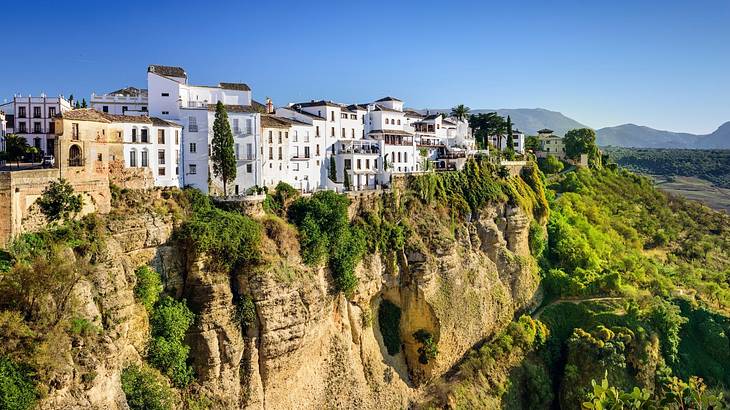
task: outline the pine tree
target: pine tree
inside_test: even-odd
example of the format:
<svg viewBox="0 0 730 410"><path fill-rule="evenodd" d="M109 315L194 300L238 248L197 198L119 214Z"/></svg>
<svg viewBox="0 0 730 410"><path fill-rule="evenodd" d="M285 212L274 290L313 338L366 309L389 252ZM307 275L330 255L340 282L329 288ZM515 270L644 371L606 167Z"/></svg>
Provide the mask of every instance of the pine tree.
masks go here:
<svg viewBox="0 0 730 410"><path fill-rule="evenodd" d="M329 174L329 178L331 181L336 182L337 178L335 157L332 155L331 157L330 155Z"/></svg>
<svg viewBox="0 0 730 410"><path fill-rule="evenodd" d="M513 159L514 157L514 142L512 124L510 116L509 117L508 115L506 129L507 127L507 145L506 150L508 158L509 159Z"/></svg>
<svg viewBox="0 0 730 410"><path fill-rule="evenodd" d="M230 126L226 110L222 102L218 101L216 105L216 110L213 128L212 151L212 155L213 171L214 175L221 179L223 183L224 196L227 196L227 184L235 180L236 174L236 160L234 150L234 146L233 135Z"/></svg>
<svg viewBox="0 0 730 410"><path fill-rule="evenodd" d="M82 99L81 108L87 108L87 103L85 99L86 98Z"/></svg>

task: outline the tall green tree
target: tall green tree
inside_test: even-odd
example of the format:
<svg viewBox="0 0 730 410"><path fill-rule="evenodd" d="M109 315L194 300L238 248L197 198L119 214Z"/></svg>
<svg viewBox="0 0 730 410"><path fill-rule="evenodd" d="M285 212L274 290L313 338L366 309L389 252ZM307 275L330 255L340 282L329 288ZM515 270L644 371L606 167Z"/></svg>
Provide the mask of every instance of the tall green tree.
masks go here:
<svg viewBox="0 0 730 410"><path fill-rule="evenodd" d="M81 108L86 108L88 107L85 98L82 99Z"/></svg>
<svg viewBox="0 0 730 410"><path fill-rule="evenodd" d="M455 117L458 120L464 120L468 118L468 114L470 110L471 109L463 104L461 104L451 109L451 116Z"/></svg>
<svg viewBox="0 0 730 410"><path fill-rule="evenodd" d="M600 168L601 164L601 156L600 151L596 143L596 135L594 130L587 128L569 130L565 135L564 140L566 156L572 159L576 160L580 158L581 154L588 154L589 165L594 168Z"/></svg>
<svg viewBox="0 0 730 410"><path fill-rule="evenodd" d="M507 147L506 146L505 152L507 153L508 159L514 159L515 150L514 149L514 142L512 122L510 115L507 118L505 129L506 128L507 139L506 143Z"/></svg>
<svg viewBox="0 0 730 410"><path fill-rule="evenodd" d="M336 168L336 161L334 155L330 155L329 174L329 179L334 182L336 182L337 173Z"/></svg>
<svg viewBox="0 0 730 410"><path fill-rule="evenodd" d="M236 174L236 160L234 150L234 143L233 136L225 107L221 101L218 101L216 105L215 118L213 128L212 151L213 172L215 176L221 179L223 183L224 196L227 196L227 184L235 180Z"/></svg>
<svg viewBox="0 0 730 410"><path fill-rule="evenodd" d="M475 131L475 136L478 141L480 141L481 146L486 147L487 143L487 137L495 135L498 137L497 145L501 145L501 136L505 131L506 122L504 118L500 116L495 112L489 113L480 113L475 115L471 115L469 118L470 127Z"/></svg>
<svg viewBox="0 0 730 410"><path fill-rule="evenodd" d="M46 216L48 222L54 222L60 220L65 220L81 211L83 204L83 199L80 194L76 194L70 183L63 179L51 182L44 190L41 196L36 200L42 213Z"/></svg>

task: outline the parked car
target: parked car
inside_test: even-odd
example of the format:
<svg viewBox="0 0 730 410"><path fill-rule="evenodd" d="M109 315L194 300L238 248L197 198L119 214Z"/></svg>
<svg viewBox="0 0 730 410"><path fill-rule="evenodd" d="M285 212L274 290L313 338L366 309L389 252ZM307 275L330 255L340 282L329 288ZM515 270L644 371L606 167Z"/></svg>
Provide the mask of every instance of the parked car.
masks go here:
<svg viewBox="0 0 730 410"><path fill-rule="evenodd" d="M45 155L42 160L42 166L45 168L49 168L54 166L55 164L55 157L51 155Z"/></svg>

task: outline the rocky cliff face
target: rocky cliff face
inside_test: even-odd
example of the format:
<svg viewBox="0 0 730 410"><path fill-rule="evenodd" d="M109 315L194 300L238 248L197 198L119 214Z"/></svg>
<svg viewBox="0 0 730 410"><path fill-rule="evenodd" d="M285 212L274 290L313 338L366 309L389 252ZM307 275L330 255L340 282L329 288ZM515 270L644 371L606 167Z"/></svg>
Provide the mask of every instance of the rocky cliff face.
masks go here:
<svg viewBox="0 0 730 410"><path fill-rule="evenodd" d="M90 278L75 287L87 316L105 329L103 339L80 367L96 374L91 382L82 381L82 371L76 370L44 399L43 408L127 408L120 385L121 368L142 358L149 333L147 312L133 300L134 268L148 263L163 275L167 292L185 299L198 318L186 338L199 385L193 388L212 400L216 408L280 409L288 408L309 409L334 408L380 409L403 408L418 399L426 382L450 369L468 349L496 332L517 313L538 302L538 280L528 244L528 230L531 217L518 208L500 204L486 208L470 222L456 221L446 210L423 205L409 211L409 223L415 228L405 252L368 255L356 270L360 285L350 298L332 291L328 271L310 268L301 263L295 229L279 221L263 221L266 233L262 247L266 263L263 267L245 268L231 276L214 270L204 256L192 257L169 241L173 228L172 219L145 213L110 221L105 254ZM384 344L377 313L383 299L401 308L400 330L402 351L390 356ZM412 335L420 329L428 331L437 343L439 356L425 364L418 360L420 343ZM236 317L234 301L244 295L253 299L257 320L244 330Z"/></svg>

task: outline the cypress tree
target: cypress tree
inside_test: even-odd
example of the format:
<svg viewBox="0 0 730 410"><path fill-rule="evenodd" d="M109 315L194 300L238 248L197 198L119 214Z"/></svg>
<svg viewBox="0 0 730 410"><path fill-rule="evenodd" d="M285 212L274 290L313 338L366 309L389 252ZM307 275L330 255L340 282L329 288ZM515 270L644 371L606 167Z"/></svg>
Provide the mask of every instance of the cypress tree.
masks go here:
<svg viewBox="0 0 730 410"><path fill-rule="evenodd" d="M506 129L507 127L507 146L506 150L508 158L509 160L514 159L514 142L512 124L510 116L509 117L508 115Z"/></svg>
<svg viewBox="0 0 730 410"><path fill-rule="evenodd" d="M216 110L213 128L212 151L212 155L213 171L214 175L221 179L223 183L224 196L227 196L227 184L235 180L236 174L236 162L233 137L225 107L221 101L217 101Z"/></svg>
<svg viewBox="0 0 730 410"><path fill-rule="evenodd" d="M336 165L335 158L332 154L332 156L330 156L329 173L329 179L334 182L336 182L336 175L337 177L336 169Z"/></svg>

